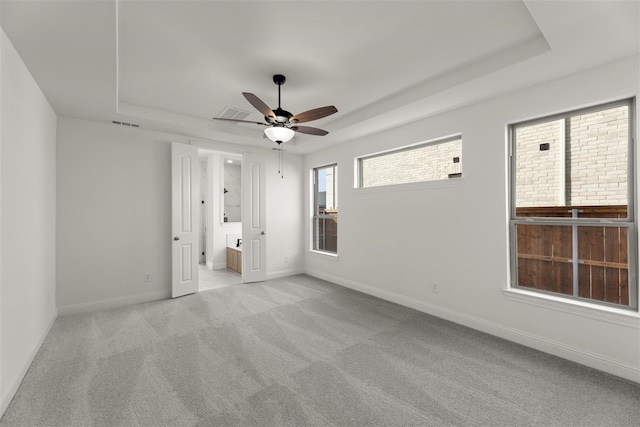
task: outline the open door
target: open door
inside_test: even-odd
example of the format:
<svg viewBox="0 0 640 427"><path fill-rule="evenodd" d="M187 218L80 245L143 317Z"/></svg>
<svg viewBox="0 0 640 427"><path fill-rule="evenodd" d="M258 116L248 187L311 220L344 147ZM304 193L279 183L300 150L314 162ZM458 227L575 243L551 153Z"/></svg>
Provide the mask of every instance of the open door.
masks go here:
<svg viewBox="0 0 640 427"><path fill-rule="evenodd" d="M198 255L199 251L198 196L198 148L194 146L172 142L172 149L172 298L198 292Z"/></svg>
<svg viewBox="0 0 640 427"><path fill-rule="evenodd" d="M253 154L244 154L242 161L242 207L243 263L242 268L243 282L248 283L266 280L266 213L265 196L266 190L265 175L266 177L264 162L261 156Z"/></svg>

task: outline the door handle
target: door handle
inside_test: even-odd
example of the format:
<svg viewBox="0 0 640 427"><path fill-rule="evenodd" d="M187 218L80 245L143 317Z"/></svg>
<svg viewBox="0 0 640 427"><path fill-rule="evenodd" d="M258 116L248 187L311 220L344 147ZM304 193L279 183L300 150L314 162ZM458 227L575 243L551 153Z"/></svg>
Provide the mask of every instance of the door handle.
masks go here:
<svg viewBox="0 0 640 427"><path fill-rule="evenodd" d="M176 241L180 240L180 238L176 236L176 238L175 236L173 240Z"/></svg>
<svg viewBox="0 0 640 427"><path fill-rule="evenodd" d="M265 235L266 234L264 230L263 232L262 230L261 235Z"/></svg>

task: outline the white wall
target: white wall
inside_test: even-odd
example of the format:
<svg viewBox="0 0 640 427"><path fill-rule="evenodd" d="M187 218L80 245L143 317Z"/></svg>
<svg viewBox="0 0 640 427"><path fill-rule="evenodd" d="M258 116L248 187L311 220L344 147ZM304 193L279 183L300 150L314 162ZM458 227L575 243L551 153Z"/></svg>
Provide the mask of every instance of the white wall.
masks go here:
<svg viewBox="0 0 640 427"><path fill-rule="evenodd" d="M304 199L304 184L303 161L302 157L285 151L283 155L283 178L278 171L278 159L276 151L269 151L266 157L266 206L267 212L266 225L267 279L302 273L304 262Z"/></svg>
<svg viewBox="0 0 640 427"><path fill-rule="evenodd" d="M57 282L57 294L58 308L63 312L104 307L126 303L164 298L169 296L171 271L170 222L170 141L156 134L130 128L69 118L59 118L58 129ZM151 273L151 282L144 282L144 272Z"/></svg>
<svg viewBox="0 0 640 427"><path fill-rule="evenodd" d="M511 123L636 95L638 91L638 58L635 57L513 93L333 147L305 157L306 201L310 196L309 170L313 167L338 162L340 178L339 186L338 259L328 259L306 251L305 268L308 273L403 304L618 375L640 382L640 325L638 315L596 310L578 305L541 303L539 298L508 298L503 289L507 288L509 277L506 127ZM354 157L462 132L463 144L463 178L444 182L436 182L393 189L354 189ZM311 212L306 202L305 229L309 231ZM305 231L305 249L310 248L309 232ZM439 292L432 292L433 283L438 285Z"/></svg>
<svg viewBox="0 0 640 427"><path fill-rule="evenodd" d="M4 412L56 317L55 305L56 171L56 115L3 31L0 36L1 79L0 152L1 189L0 194L1 213L0 231L0 417Z"/></svg>
<svg viewBox="0 0 640 427"><path fill-rule="evenodd" d="M164 298L170 295L171 265L171 243L170 202L171 196L170 141L189 143L184 137L69 118L59 118L58 127L57 284L58 307L61 314L90 310ZM300 156L290 156L291 177L283 183L272 165L276 155L270 150L247 149L247 151L263 152L268 165L267 200L267 225L276 232L270 234L267 243L267 274L274 277L290 270L302 271L301 243L302 239L302 182L300 175L302 160ZM203 148L220 151L237 151L240 147L204 141L194 141ZM285 265L282 261L282 247L292 248L291 261ZM144 272L150 272L152 281L144 283Z"/></svg>

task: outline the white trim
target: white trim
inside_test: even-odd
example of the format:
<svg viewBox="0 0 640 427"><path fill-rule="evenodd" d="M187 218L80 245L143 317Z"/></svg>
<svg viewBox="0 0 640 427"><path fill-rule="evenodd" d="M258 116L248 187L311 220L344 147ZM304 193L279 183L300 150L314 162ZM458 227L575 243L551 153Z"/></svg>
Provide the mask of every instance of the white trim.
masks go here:
<svg viewBox="0 0 640 427"><path fill-rule="evenodd" d="M219 262L215 263L215 264L211 262L207 262L207 267L208 267L212 270L226 269L227 267L227 266L226 262Z"/></svg>
<svg viewBox="0 0 640 427"><path fill-rule="evenodd" d="M281 270L270 272L267 273L267 280L275 279L296 275L303 274L304 270L301 268L295 268L293 269Z"/></svg>
<svg viewBox="0 0 640 427"><path fill-rule="evenodd" d="M640 384L640 367L633 365L559 342L552 340L479 318L424 302L416 299L372 287L361 283L331 275L317 270L307 270L306 274L358 291L420 311L447 320L553 355L602 371L627 379Z"/></svg>
<svg viewBox="0 0 640 427"><path fill-rule="evenodd" d="M339 256L337 253L333 253L315 250L309 250L309 254L313 255L312 256L327 260L336 262L339 260Z"/></svg>
<svg viewBox="0 0 640 427"><path fill-rule="evenodd" d="M508 300L531 305L602 321L636 329L640 331L640 316L638 312L620 309L612 307L580 301L519 289L508 288L503 290L503 294Z"/></svg>
<svg viewBox="0 0 640 427"><path fill-rule="evenodd" d="M91 312L99 310L114 308L135 304L155 301L170 298L171 294L170 290L160 291L152 292L130 296L113 298L76 304L60 307L58 309L58 315L61 316Z"/></svg>
<svg viewBox="0 0 640 427"><path fill-rule="evenodd" d="M23 367L19 375L11 386L2 397L0 401L0 419L4 414L4 413L10 404L24 378L26 375L37 354L49 333L57 317L54 313L51 319L48 326L45 330L44 334L40 337L38 344L34 348L29 358Z"/></svg>

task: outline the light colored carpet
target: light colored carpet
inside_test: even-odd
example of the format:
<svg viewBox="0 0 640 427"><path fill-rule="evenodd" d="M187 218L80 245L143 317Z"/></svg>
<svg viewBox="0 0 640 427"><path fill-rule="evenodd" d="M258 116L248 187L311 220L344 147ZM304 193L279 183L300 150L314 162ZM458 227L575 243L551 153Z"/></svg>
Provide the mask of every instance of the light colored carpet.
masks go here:
<svg viewBox="0 0 640 427"><path fill-rule="evenodd" d="M637 426L640 415L640 386L464 327L304 275L253 284L242 284L175 299L86 314L58 318L1 422L0 426L439 426L449 425L482 426Z"/></svg>

